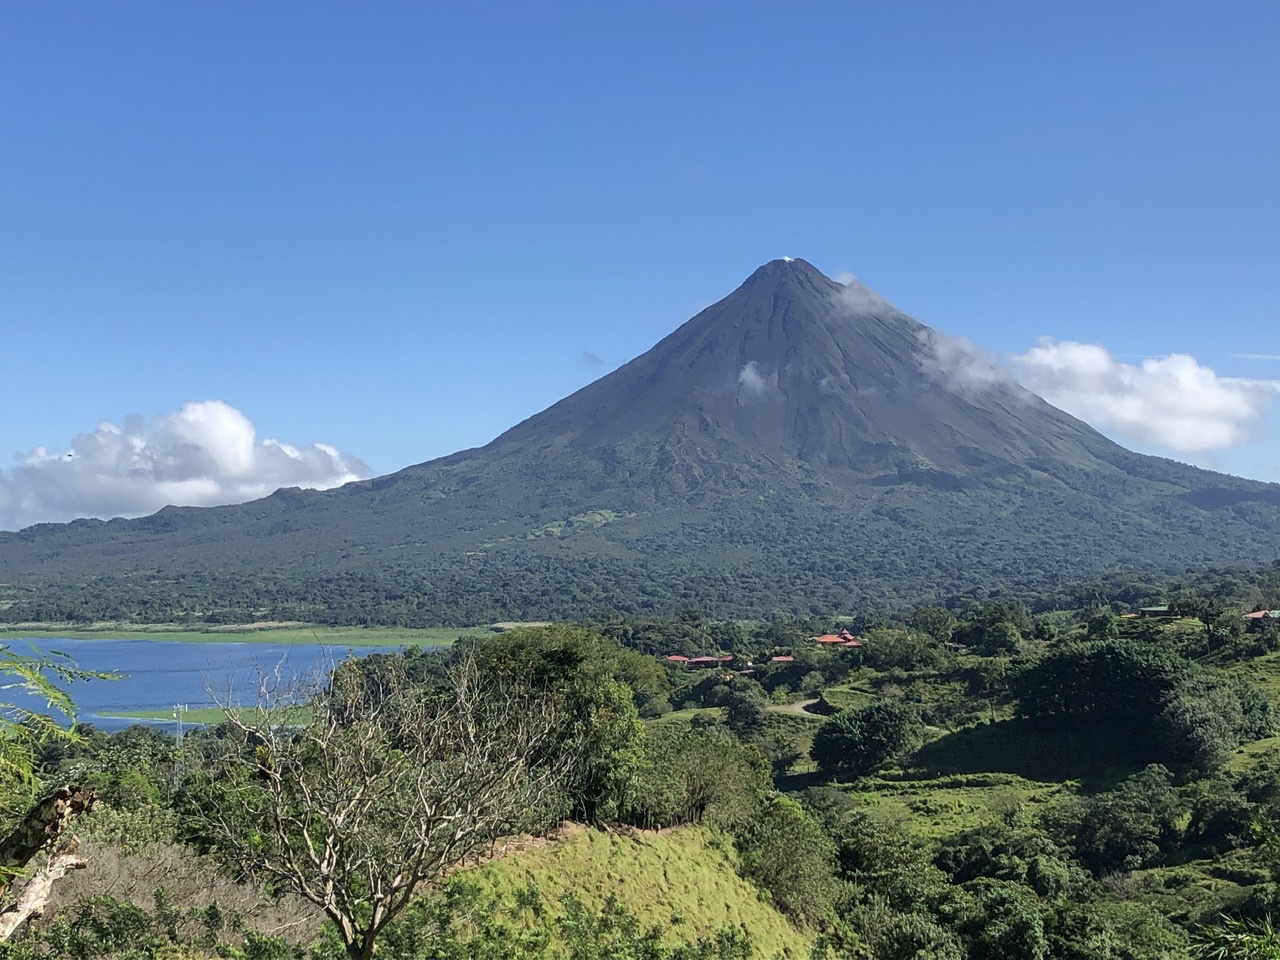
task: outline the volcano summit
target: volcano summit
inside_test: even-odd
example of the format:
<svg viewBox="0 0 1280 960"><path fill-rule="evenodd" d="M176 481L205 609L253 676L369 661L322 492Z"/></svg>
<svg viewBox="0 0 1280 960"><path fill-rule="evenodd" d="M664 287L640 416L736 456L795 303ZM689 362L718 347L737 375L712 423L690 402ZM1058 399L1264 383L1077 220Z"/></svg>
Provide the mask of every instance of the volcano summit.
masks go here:
<svg viewBox="0 0 1280 960"><path fill-rule="evenodd" d="M940 600L958 593L1035 591L1113 571L1182 570L1195 563L1272 560L1280 540L1280 486L1243 480L1128 451L1009 380L958 356L953 343L858 284L837 284L801 259L765 263L731 294L698 314L639 357L478 448L329 491L282 490L262 500L230 508L166 508L149 518L38 526L0 537L0 559L16 601L51 604L42 619L56 620L58 591L92 589L105 598L97 619L131 619L130 596L170 596L163 619L224 604L263 618L433 623L575 616L603 606L668 612L692 605L726 617L847 610Z"/></svg>

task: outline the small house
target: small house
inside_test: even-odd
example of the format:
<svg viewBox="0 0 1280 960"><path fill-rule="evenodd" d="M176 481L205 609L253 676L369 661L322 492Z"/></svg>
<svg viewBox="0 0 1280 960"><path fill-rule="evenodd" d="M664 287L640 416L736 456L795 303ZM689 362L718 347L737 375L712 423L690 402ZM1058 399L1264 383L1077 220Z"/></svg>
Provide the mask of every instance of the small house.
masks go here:
<svg viewBox="0 0 1280 960"><path fill-rule="evenodd" d="M1258 610L1244 615L1247 630L1255 630L1274 629L1280 627L1280 610Z"/></svg>

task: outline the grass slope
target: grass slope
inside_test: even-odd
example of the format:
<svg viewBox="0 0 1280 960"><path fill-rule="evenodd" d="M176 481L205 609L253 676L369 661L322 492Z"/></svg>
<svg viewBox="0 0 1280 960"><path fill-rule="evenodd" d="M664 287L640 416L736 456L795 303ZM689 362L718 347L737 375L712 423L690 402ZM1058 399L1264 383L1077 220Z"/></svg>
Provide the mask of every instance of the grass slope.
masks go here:
<svg viewBox="0 0 1280 960"><path fill-rule="evenodd" d="M675 923L674 935L689 940L712 934L726 926L742 927L751 935L756 957L808 958L814 939L796 928L771 905L761 900L755 887L737 874L730 856L713 843L707 831L687 826L660 832L626 831L621 834L575 826L561 839L507 856L467 871L467 878L507 900L523 888L534 887L550 902L570 892L586 903L595 903L612 893L643 925Z"/></svg>

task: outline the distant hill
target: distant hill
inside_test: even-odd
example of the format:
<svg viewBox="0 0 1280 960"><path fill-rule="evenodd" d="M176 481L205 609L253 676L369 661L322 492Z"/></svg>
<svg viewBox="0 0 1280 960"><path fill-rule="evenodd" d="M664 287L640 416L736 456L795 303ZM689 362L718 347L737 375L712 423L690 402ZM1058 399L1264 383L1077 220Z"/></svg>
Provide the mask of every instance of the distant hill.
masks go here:
<svg viewBox="0 0 1280 960"><path fill-rule="evenodd" d="M1248 481L1128 451L1014 383L954 364L947 340L859 285L839 285L800 259L764 264L735 292L695 316L644 354L484 445L330 492L283 490L254 503L220 508L168 508L144 519L41 525L0 537L0 570L12 618L178 619L185 616L431 624L576 616L602 606L662 613L693 605L723 615L825 612L932 601L965 592L1045 593L1055 584L1125 568L1137 571L1182 570L1198 564L1269 560L1280 556L1280 485Z"/></svg>

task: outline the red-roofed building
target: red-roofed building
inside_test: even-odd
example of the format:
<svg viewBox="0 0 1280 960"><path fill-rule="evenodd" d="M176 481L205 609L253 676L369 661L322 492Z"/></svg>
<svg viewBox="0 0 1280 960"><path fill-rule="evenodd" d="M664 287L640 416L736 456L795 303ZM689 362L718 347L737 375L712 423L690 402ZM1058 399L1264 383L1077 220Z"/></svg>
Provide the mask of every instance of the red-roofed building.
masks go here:
<svg viewBox="0 0 1280 960"><path fill-rule="evenodd" d="M1280 625L1280 610L1259 610L1244 615L1248 629L1257 630L1274 628Z"/></svg>
<svg viewBox="0 0 1280 960"><path fill-rule="evenodd" d="M680 655L668 655L664 658L669 662L676 663L687 663L689 659L688 657Z"/></svg>
<svg viewBox="0 0 1280 960"><path fill-rule="evenodd" d="M794 657L792 656L781 655L772 657L771 658L770 662L777 663L789 663L794 662Z"/></svg>
<svg viewBox="0 0 1280 960"><path fill-rule="evenodd" d="M691 668L707 668L720 666L721 660L716 657L704 656L702 657L697 657L687 660L687 666Z"/></svg>
<svg viewBox="0 0 1280 960"><path fill-rule="evenodd" d="M839 645L845 642L842 636L834 634L827 634L813 638L815 642L821 645Z"/></svg>

